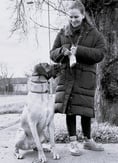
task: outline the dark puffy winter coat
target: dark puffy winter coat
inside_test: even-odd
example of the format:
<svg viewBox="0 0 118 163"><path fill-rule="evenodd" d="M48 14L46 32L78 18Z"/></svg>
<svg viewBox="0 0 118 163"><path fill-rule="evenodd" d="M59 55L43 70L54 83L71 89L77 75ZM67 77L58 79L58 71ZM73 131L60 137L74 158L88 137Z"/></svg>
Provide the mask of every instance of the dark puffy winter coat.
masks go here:
<svg viewBox="0 0 118 163"><path fill-rule="evenodd" d="M94 117L94 98L96 83L96 64L102 60L106 51L104 38L103 37L97 29L86 24L82 26L82 31L78 30L73 32L69 25L60 30L54 42L53 48L50 52L50 57L55 63L59 63L61 64L61 68L60 73L57 80L56 94L55 101L55 112L72 114L88 116L89 117ZM64 56L63 51L63 47L70 49L72 42L72 41L76 43L78 38L80 39L77 46L76 57L77 61L76 65L72 68L71 67L70 69L68 56ZM68 108L67 110L67 106L69 106Z"/></svg>

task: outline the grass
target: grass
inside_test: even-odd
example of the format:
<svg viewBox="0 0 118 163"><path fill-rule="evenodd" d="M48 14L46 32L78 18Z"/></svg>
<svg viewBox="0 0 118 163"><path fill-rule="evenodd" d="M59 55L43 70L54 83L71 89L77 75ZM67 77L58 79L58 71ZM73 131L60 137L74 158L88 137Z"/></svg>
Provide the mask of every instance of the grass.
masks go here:
<svg viewBox="0 0 118 163"><path fill-rule="evenodd" d="M105 143L118 143L118 127L114 125L110 125L108 122L104 123L101 123L99 124L95 122L92 124L92 136L95 141Z"/></svg>

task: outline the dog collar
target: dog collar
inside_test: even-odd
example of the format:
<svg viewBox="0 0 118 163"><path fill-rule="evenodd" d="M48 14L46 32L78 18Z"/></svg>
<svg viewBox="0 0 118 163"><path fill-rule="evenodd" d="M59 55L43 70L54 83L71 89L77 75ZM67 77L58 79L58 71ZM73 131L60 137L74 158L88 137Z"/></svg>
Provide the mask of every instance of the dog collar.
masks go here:
<svg viewBox="0 0 118 163"><path fill-rule="evenodd" d="M42 93L40 94L45 93L49 93L49 83L48 82L42 83L36 83L31 81L29 88L32 93Z"/></svg>

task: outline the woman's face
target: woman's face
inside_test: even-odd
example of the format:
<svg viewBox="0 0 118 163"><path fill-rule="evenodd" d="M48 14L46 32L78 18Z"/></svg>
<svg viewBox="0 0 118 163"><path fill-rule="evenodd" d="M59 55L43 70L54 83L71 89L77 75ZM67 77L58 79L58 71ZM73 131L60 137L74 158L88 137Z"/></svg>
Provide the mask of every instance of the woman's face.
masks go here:
<svg viewBox="0 0 118 163"><path fill-rule="evenodd" d="M77 9L70 9L68 13L69 15L69 21L73 27L79 27L77 26L81 25L82 21L83 20L85 16Z"/></svg>

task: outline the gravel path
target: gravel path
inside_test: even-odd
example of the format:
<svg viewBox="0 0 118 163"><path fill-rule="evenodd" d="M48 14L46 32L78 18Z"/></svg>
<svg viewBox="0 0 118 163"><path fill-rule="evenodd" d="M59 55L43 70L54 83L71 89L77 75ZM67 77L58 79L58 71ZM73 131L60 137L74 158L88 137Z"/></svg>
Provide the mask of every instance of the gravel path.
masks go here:
<svg viewBox="0 0 118 163"><path fill-rule="evenodd" d="M37 152L31 151L21 151L24 155L24 159L22 160L18 160L13 156L15 138L16 132L19 126L21 112L27 96L0 96L0 163L33 163L34 160L37 159ZM56 144L58 152L60 153L61 159L56 161L52 159L52 157L51 153L46 153L46 158L47 156L48 163L118 163L118 144L104 144L105 151L101 152L88 151L83 149L81 143L79 143L80 149L82 150L83 154L82 156L77 157L71 156L68 150L68 148L69 144ZM60 116L58 115L55 116L56 129L61 131L60 128L60 122L63 122L61 126L61 127L66 129L65 116L63 115ZM12 112L14 111L13 110L18 113L16 114L8 114L6 113ZM18 110L20 110L20 113L17 111ZM5 114L2 113L4 112Z"/></svg>

